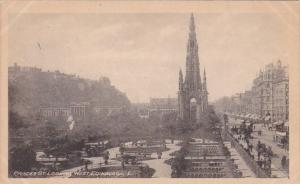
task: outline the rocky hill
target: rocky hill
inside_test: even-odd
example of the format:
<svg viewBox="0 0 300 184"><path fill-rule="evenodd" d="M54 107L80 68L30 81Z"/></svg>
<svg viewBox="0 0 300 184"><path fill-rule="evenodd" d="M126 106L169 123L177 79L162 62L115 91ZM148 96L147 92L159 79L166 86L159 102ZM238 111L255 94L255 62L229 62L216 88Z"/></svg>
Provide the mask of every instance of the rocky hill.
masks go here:
<svg viewBox="0 0 300 184"><path fill-rule="evenodd" d="M73 102L88 102L93 105L100 106L129 106L130 102L124 93L120 91L112 85L107 77L103 77L98 80L83 79L75 75L70 75L62 73L58 71L53 72L47 71L43 71L39 68L27 67L21 67L16 65L9 68L9 81L8 85L9 93L9 110L17 113L23 116L30 116L36 114L41 106L65 106Z"/></svg>

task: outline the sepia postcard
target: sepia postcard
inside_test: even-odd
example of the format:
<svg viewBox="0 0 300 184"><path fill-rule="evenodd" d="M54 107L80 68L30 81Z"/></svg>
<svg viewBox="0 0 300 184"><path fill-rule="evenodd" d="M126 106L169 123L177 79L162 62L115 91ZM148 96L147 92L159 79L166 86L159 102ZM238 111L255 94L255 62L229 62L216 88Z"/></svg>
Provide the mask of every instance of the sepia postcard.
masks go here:
<svg viewBox="0 0 300 184"><path fill-rule="evenodd" d="M1 134L0 161L0 183L193 183L300 183L299 147L300 99L300 11L299 1L121 1L95 1L72 0L51 1L25 0L0 1L0 68Z"/></svg>

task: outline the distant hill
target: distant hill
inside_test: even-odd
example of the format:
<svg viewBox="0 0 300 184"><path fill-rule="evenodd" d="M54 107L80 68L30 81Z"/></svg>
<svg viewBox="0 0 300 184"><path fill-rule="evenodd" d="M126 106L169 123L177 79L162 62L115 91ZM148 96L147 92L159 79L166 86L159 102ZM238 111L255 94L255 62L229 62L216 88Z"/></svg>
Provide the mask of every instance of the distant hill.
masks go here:
<svg viewBox="0 0 300 184"><path fill-rule="evenodd" d="M130 102L124 93L121 92L113 86L111 85L110 81L107 77L103 77L98 80L94 80L84 79L74 75L65 74L58 71L53 72L43 71L41 69L33 67L21 67L17 65L9 67L8 85L9 93L9 109L23 116L28 116L35 115L41 106L66 106L72 102L88 102L93 105L98 106L129 106Z"/></svg>

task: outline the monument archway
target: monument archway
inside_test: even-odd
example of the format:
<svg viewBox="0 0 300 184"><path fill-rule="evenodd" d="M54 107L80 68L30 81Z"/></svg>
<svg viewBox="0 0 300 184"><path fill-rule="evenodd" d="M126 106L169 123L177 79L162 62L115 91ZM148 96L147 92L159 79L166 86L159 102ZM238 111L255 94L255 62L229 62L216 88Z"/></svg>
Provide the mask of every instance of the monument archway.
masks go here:
<svg viewBox="0 0 300 184"><path fill-rule="evenodd" d="M197 103L198 103L196 99L197 98L191 98L189 102L189 107L190 121L195 122L196 122L197 118Z"/></svg>

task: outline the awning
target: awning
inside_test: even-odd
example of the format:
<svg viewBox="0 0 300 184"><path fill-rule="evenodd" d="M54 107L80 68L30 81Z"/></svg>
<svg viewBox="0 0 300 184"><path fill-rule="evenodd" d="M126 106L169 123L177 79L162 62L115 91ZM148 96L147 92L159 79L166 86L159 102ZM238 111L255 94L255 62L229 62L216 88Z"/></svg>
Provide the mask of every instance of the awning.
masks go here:
<svg viewBox="0 0 300 184"><path fill-rule="evenodd" d="M239 125L240 124L245 120L237 119L236 120L230 121L229 124L236 124Z"/></svg>
<svg viewBox="0 0 300 184"><path fill-rule="evenodd" d="M259 119L259 116L255 114L253 116L254 119Z"/></svg>
<svg viewBox="0 0 300 184"><path fill-rule="evenodd" d="M36 152L36 158L45 157L46 157L46 154L43 152Z"/></svg>
<svg viewBox="0 0 300 184"><path fill-rule="evenodd" d="M265 116L265 121L269 121L271 118L271 116L267 116L266 118Z"/></svg>
<svg viewBox="0 0 300 184"><path fill-rule="evenodd" d="M257 118L255 114L253 114L249 117L252 119L256 119Z"/></svg>
<svg viewBox="0 0 300 184"><path fill-rule="evenodd" d="M276 131L276 135L281 136L286 136L286 132L282 132Z"/></svg>
<svg viewBox="0 0 300 184"><path fill-rule="evenodd" d="M281 121L276 121L278 122L274 122L273 125L280 125L284 123Z"/></svg>

